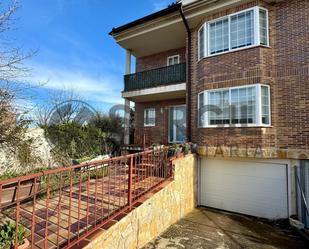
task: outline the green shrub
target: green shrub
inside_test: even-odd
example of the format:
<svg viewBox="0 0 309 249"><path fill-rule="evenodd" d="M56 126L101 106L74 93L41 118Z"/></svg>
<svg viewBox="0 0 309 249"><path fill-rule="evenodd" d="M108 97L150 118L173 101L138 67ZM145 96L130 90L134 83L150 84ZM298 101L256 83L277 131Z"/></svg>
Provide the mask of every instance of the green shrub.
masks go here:
<svg viewBox="0 0 309 249"><path fill-rule="evenodd" d="M26 167L30 165L32 165L40 161L40 159L38 156L34 155L32 146L33 142L33 141L31 138L20 143L18 147L17 148L17 158L19 162L22 167Z"/></svg>
<svg viewBox="0 0 309 249"><path fill-rule="evenodd" d="M186 156L191 150L191 144L187 143L184 143L182 146L182 151Z"/></svg>
<svg viewBox="0 0 309 249"><path fill-rule="evenodd" d="M95 155L99 155L103 153L103 142L105 135L101 130L93 125L81 125L75 122L70 122L68 123L49 126L44 127L45 135L54 146L53 154L61 154L60 158L63 157L68 157L63 161L75 158L80 158L87 157Z"/></svg>
<svg viewBox="0 0 309 249"><path fill-rule="evenodd" d="M9 249L14 248L16 232L16 224L13 222L8 221L1 225L0 228L0 248L5 249ZM23 244L23 242L25 234L25 230L24 226L20 224L18 227L18 234L17 236L19 245Z"/></svg>

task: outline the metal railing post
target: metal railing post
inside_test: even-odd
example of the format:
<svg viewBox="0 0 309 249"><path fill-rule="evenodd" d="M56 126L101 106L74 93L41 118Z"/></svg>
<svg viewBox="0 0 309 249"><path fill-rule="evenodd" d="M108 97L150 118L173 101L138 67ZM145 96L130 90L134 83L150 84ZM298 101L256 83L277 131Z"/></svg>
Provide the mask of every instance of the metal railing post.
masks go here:
<svg viewBox="0 0 309 249"><path fill-rule="evenodd" d="M305 215L306 215L307 214L309 217L309 208L308 203L307 203L305 194L304 190L301 185L301 182L298 175L296 171L295 172L297 185L298 185L300 192L301 199L301 203L303 203L305 207ZM306 216L305 217L305 221L306 220ZM302 206L301 209L303 209Z"/></svg>
<svg viewBox="0 0 309 249"><path fill-rule="evenodd" d="M129 171L128 180L128 203L129 209L132 209L132 181L133 165L133 156L130 155Z"/></svg>

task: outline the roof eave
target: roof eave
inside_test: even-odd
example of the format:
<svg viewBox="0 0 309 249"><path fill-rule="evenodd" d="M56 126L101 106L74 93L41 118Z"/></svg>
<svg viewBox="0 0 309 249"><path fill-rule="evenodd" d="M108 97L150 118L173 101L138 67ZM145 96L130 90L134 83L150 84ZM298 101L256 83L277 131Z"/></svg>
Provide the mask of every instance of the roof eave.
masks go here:
<svg viewBox="0 0 309 249"><path fill-rule="evenodd" d="M129 29L145 23L149 21L153 20L157 18L162 17L171 13L178 11L181 7L181 3L175 3L164 9L149 15L141 18L134 21L113 29L109 33L109 35L114 36L120 33Z"/></svg>

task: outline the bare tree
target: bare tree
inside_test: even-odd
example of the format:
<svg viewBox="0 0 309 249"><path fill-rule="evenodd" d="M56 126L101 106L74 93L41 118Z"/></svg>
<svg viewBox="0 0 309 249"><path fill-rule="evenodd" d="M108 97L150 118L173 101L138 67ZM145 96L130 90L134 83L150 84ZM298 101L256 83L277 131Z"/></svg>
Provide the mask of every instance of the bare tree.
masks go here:
<svg viewBox="0 0 309 249"><path fill-rule="evenodd" d="M0 0L0 147L3 148L15 150L18 146L24 142L23 135L28 122L24 118L21 112L16 109L16 104L19 100L23 100L27 97L24 94L26 89L33 87L31 84L27 84L24 79L30 76L28 68L24 65L24 61L34 55L37 51L31 51L27 53L23 53L20 47L16 46L10 37L10 33L14 28L14 15L20 5L18 0L12 0L7 4Z"/></svg>
<svg viewBox="0 0 309 249"><path fill-rule="evenodd" d="M29 76L29 68L24 66L24 61L34 55L37 51L31 51L27 53L23 53L20 47L16 46L10 37L9 32L13 30L15 20L13 17L15 13L18 9L20 5L18 0L11 0L8 6L6 8L2 0L0 3L0 8L1 6L5 9L0 10L0 66L0 80L3 87L7 86L10 90L13 81L15 84L14 90L18 84L19 79L24 78Z"/></svg>
<svg viewBox="0 0 309 249"><path fill-rule="evenodd" d="M77 122L82 123L82 118L86 117L86 113L83 113L83 107L84 101L82 97L81 97L79 93L72 89L66 89L65 87L61 90L48 92L48 100L42 104L37 106L35 112L35 118L37 125L41 127L48 124L48 122L50 126L53 123L66 123L74 120Z"/></svg>

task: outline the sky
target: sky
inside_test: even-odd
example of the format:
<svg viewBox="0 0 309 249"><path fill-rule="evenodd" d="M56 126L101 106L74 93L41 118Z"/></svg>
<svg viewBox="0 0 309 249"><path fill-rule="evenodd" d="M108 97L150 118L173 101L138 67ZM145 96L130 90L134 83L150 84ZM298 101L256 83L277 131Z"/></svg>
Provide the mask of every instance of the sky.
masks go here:
<svg viewBox="0 0 309 249"><path fill-rule="evenodd" d="M32 50L38 50L37 54L25 62L31 70L31 77L27 80L34 84L40 83L42 86L33 90L31 102L26 102L22 105L42 104L53 94L57 94L60 91L73 89L84 100L96 109L107 112L109 108L115 104L123 103L121 92L123 88L123 77L125 66L125 52L108 34L112 28L122 25L168 6L172 0L89 0L20 0L21 6L15 15L14 29L10 35L14 40L15 44L25 52Z"/></svg>

